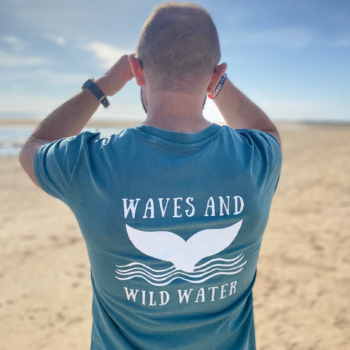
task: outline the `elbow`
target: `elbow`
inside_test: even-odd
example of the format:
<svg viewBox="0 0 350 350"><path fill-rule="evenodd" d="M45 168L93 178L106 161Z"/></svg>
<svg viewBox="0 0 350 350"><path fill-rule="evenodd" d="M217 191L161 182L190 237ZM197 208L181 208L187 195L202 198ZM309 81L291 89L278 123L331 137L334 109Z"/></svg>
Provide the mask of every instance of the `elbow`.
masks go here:
<svg viewBox="0 0 350 350"><path fill-rule="evenodd" d="M25 150L24 152L25 145L24 145L21 150L19 154L18 160L20 164L22 167L23 169L24 167L24 154Z"/></svg>
<svg viewBox="0 0 350 350"><path fill-rule="evenodd" d="M28 139L24 144L19 154L19 155L18 159L20 164L25 171L27 171L28 155Z"/></svg>
<svg viewBox="0 0 350 350"><path fill-rule="evenodd" d="M24 170L26 170L26 165L28 162L29 157L30 157L32 145L33 145L33 138L31 137L29 137L25 142L19 154L18 160Z"/></svg>

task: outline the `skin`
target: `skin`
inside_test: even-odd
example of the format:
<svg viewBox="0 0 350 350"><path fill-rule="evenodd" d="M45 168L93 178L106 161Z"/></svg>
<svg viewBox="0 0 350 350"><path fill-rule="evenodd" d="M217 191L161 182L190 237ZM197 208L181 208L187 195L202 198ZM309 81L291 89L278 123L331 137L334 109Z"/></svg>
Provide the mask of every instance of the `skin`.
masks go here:
<svg viewBox="0 0 350 350"><path fill-rule="evenodd" d="M207 94L213 92L227 68L227 63L222 63L218 65L201 92L196 94L189 94L180 92L160 91L155 92L151 90L146 74L135 54L122 56L115 65L100 78L94 81L107 96L113 96L124 87L127 82L134 78L141 89L141 100L147 116L143 124L171 131L190 133L200 132L212 124L203 115L203 109ZM84 89L55 110L42 121L25 143L20 153L19 160L23 168L35 184L40 187L36 180L34 172L34 157L36 152L41 145L63 138L74 136L80 133L99 106L99 103L93 94L88 89ZM234 86L231 81L227 78L220 92L213 100L223 116L228 126L234 129L241 128L258 129L272 134L280 142L278 131L266 114Z"/></svg>

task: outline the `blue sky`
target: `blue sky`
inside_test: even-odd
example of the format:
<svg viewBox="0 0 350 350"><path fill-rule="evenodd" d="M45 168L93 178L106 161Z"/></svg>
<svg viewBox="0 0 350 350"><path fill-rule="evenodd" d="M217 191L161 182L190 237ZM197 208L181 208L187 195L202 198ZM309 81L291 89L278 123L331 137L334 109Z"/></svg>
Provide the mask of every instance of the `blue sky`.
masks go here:
<svg viewBox="0 0 350 350"><path fill-rule="evenodd" d="M235 85L257 104L274 120L315 120L350 121L350 2L333 0L224 1L196 1L210 12L218 29L222 55L221 61L228 64L227 74ZM155 7L164 2L149 0L110 1L70 0L51 1L43 0L1 0L0 21L0 117L44 117L61 104L80 91L82 83L89 78L99 78L121 55L135 52L141 28ZM105 109L101 106L92 118L145 119L145 114L141 105L139 87L133 78L116 96L110 97L111 106ZM208 99L204 114L210 121L222 121L221 116L214 103Z"/></svg>

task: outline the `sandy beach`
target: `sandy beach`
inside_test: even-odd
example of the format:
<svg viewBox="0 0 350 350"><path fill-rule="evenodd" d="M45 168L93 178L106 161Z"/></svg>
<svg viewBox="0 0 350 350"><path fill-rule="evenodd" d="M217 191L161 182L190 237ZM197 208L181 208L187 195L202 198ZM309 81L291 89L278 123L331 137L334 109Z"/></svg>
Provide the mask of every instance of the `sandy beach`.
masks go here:
<svg viewBox="0 0 350 350"><path fill-rule="evenodd" d="M278 124L282 139L284 160L281 177L273 203L268 225L264 238L258 268L258 275L254 291L255 322L258 350L348 350L350 346L350 139L350 126L294 124ZM1 211L0 215L0 350L17 350L46 349L50 350L89 349L92 322L90 272L86 246L73 213L65 204L53 198L35 186L21 168L17 157L0 158Z"/></svg>

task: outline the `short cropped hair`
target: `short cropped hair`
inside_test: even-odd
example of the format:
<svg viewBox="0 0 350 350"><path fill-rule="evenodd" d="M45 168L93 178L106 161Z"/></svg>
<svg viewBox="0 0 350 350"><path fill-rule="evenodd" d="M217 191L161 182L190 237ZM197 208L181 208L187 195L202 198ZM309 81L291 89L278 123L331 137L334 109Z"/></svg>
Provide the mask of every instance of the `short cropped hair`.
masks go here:
<svg viewBox="0 0 350 350"><path fill-rule="evenodd" d="M208 83L213 72L221 57L219 38L216 27L209 13L203 8L196 4L190 3L170 2L156 8L143 26L139 41L136 50L136 54L141 61L146 76L152 91L169 91L191 93L198 93L205 88L204 84Z"/></svg>

